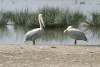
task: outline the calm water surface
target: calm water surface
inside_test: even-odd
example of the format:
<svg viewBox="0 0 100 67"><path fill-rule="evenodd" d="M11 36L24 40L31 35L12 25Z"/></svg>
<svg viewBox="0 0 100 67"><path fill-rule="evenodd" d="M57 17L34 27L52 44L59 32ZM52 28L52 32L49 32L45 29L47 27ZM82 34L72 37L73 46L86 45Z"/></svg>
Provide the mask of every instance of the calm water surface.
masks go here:
<svg viewBox="0 0 100 67"><path fill-rule="evenodd" d="M28 41L24 43L23 42L24 36L27 31L32 30L30 29L29 29L19 26L7 25L9 26L0 27L0 44L16 44L23 45L21 44L28 45L32 45L32 41ZM45 31L43 35L44 36L42 36L36 40L36 44L45 44L58 45L62 44L63 45L69 45L67 44L72 45L74 44L74 39L69 38L68 36L64 35L63 30L64 32L65 28L60 29L56 28L54 29L45 29ZM88 42L84 41L77 41L77 44L80 45L100 45L100 31L99 33L100 29L96 28L92 28L90 29L89 27L89 29L85 27L86 28L82 27L79 27L79 29L85 33L88 40Z"/></svg>
<svg viewBox="0 0 100 67"><path fill-rule="evenodd" d="M84 11L82 12L86 14L92 11L99 11L100 9L100 0L0 0L0 10L4 10L8 11L9 10L14 11L18 10L16 11L21 10L27 8L31 11L37 11L38 9L48 5L48 6L53 7L58 7L62 8L67 9L68 6L71 10L77 11L75 10L79 10ZM83 3L83 4L80 3L84 2Z"/></svg>

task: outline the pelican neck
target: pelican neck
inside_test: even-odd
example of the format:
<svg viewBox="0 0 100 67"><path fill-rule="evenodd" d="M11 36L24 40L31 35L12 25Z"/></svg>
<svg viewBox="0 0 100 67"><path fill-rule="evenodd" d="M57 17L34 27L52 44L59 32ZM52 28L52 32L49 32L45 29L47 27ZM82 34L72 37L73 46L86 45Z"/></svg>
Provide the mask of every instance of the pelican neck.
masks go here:
<svg viewBox="0 0 100 67"><path fill-rule="evenodd" d="M43 26L41 22L39 22L41 30L42 28L43 30Z"/></svg>

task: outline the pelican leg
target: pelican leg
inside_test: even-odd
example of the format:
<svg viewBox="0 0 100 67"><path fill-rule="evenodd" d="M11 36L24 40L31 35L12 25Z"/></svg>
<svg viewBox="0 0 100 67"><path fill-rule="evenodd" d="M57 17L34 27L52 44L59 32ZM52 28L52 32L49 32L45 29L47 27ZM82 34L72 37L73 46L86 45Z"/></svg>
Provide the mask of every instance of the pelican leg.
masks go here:
<svg viewBox="0 0 100 67"><path fill-rule="evenodd" d="M75 46L77 42L75 38L75 44L74 42Z"/></svg>
<svg viewBox="0 0 100 67"><path fill-rule="evenodd" d="M33 45L35 45L35 40L33 40Z"/></svg>

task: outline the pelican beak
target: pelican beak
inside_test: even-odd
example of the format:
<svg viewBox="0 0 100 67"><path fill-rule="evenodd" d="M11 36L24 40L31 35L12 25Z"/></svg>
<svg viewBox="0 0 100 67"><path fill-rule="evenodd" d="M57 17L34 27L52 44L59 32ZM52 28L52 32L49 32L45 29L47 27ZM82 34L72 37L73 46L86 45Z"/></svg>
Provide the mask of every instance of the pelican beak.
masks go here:
<svg viewBox="0 0 100 67"><path fill-rule="evenodd" d="M67 30L64 30L64 35L66 31Z"/></svg>
<svg viewBox="0 0 100 67"><path fill-rule="evenodd" d="M25 41L24 39L23 44Z"/></svg>
<svg viewBox="0 0 100 67"><path fill-rule="evenodd" d="M45 27L44 22L42 17L40 17L40 21L41 21L44 27Z"/></svg>

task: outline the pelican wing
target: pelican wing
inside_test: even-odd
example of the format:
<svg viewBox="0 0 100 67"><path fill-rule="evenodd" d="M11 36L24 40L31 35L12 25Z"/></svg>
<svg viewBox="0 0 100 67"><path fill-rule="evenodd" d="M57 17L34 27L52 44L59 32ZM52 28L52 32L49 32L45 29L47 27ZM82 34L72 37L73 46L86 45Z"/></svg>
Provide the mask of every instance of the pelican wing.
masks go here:
<svg viewBox="0 0 100 67"><path fill-rule="evenodd" d="M32 37L34 37L38 35L40 31L40 29L38 28L36 29L34 29L30 31L27 33L26 32L25 39L26 40L32 40Z"/></svg>
<svg viewBox="0 0 100 67"><path fill-rule="evenodd" d="M70 30L70 33L76 37L82 38L82 39L87 41L87 38L86 38L84 33L76 29L77 30Z"/></svg>

